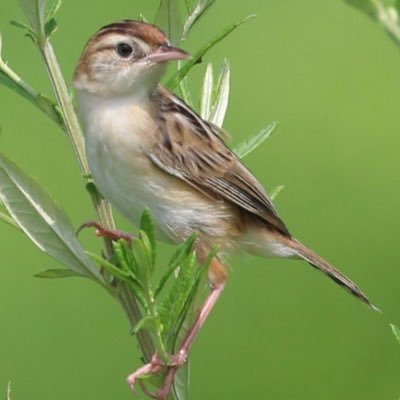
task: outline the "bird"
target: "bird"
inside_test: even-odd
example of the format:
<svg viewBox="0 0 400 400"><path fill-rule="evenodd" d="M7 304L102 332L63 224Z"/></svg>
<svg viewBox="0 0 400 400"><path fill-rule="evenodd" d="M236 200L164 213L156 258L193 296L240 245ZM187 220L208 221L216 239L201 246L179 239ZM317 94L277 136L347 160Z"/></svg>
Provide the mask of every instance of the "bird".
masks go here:
<svg viewBox="0 0 400 400"><path fill-rule="evenodd" d="M346 289L357 298L368 305L374 307L370 300L355 283L294 237L281 218L263 186L225 142L225 130L203 119L178 96L160 84L169 63L190 58L186 51L171 45L165 33L156 26L142 21L122 20L103 27L89 39L81 55L73 76L80 118L83 125L87 157L92 176L99 192L129 220L137 224L144 209L149 208L156 222L158 238L173 243L183 242L192 233L197 232L196 250L199 261L203 261L216 243L221 248L209 266L208 275L211 291L180 353L179 362L184 362L195 335L222 292L227 277L226 256L238 250L264 257L302 259ZM131 384L135 381L136 376L131 376Z"/></svg>

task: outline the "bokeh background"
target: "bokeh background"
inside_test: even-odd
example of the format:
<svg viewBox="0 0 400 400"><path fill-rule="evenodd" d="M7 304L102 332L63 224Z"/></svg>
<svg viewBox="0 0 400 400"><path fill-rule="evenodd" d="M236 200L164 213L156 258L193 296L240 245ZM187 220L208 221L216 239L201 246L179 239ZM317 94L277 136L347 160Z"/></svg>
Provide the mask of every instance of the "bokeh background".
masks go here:
<svg viewBox="0 0 400 400"><path fill-rule="evenodd" d="M212 50L206 60L219 64L225 56L232 62L231 101L225 125L235 144L275 119L281 122L271 139L247 158L248 165L269 189L283 183L286 187L276 200L276 206L294 234L353 278L383 311L382 315L373 312L303 262L234 257L226 291L195 344L192 354L191 399L261 399L388 400L400 397L400 348L390 331L388 322L400 323L400 270L399 266L400 188L399 152L400 144L400 52L380 28L340 0L264 1L244 1L219 0L184 46L191 52L228 23L253 12L259 15ZM1 266L0 273L0 392L5 393L8 381L12 381L12 399L132 399L124 377L138 366L138 353L123 312L116 303L92 283L77 279L51 281L34 278L34 273L57 265L14 229L0 223ZM52 122L17 95L0 86L0 150L39 179L66 210L76 226L94 216L67 140ZM112 2L87 0L81 2L65 1L58 17L60 29L52 38L68 82L86 39L104 24L123 18L136 18L140 12L152 20L159 1L117 0ZM16 71L35 87L48 94L50 89L40 57L32 43L7 21L23 18L14 0L0 2L0 22L4 57ZM206 61L191 75L191 87L198 92ZM87 247L96 248L98 240L86 231L82 237ZM163 245L161 254L169 255L172 249ZM119 218L120 228L133 229Z"/></svg>

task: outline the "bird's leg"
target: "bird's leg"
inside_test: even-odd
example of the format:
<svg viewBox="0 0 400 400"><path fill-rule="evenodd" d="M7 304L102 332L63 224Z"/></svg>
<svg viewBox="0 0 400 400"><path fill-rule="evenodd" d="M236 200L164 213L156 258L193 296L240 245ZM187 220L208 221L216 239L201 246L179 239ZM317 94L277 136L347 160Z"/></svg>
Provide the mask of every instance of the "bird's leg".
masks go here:
<svg viewBox="0 0 400 400"><path fill-rule="evenodd" d="M199 313L184 340L181 347L178 352L170 356L170 360L168 364L163 364L162 360L156 355L153 356L151 362L140 368L132 374L128 376L127 381L133 391L137 379L150 373L155 374L161 372L165 366L168 369L165 376L164 385L151 396L160 400L167 399L177 371L186 361L191 347L195 338L204 324L207 318L217 301L223 291L226 277L226 273L225 269L218 259L214 258L211 263L209 269L209 279L211 288L210 292L202 306Z"/></svg>
<svg viewBox="0 0 400 400"><path fill-rule="evenodd" d="M77 231L77 236L84 228L96 228L96 235L100 237L106 237L112 240L118 240L122 239L130 243L135 237L135 235L129 233L114 229L109 229L104 227L96 221L87 221L80 226Z"/></svg>

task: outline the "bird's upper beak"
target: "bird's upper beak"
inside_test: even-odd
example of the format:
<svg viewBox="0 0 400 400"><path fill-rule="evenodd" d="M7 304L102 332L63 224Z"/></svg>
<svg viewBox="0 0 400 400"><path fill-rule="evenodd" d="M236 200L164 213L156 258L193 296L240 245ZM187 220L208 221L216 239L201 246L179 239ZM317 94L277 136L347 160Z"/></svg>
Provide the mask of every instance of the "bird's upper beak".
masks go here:
<svg viewBox="0 0 400 400"><path fill-rule="evenodd" d="M176 60L180 60L189 59L191 56L185 51L179 48L166 45L162 45L152 52L143 58L142 61L146 62L157 63L166 62Z"/></svg>

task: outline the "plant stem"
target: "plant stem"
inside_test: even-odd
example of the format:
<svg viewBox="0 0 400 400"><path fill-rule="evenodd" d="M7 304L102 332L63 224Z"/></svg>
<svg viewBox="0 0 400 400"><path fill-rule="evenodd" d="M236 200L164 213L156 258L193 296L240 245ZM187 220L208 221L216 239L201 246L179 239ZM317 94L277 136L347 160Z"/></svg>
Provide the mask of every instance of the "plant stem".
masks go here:
<svg viewBox="0 0 400 400"><path fill-rule="evenodd" d="M83 135L69 95L67 87L53 48L48 38L44 38L38 41L54 91L64 119L64 128L69 138L83 174L87 181L87 185L91 183L90 172L86 157ZM101 225L108 229L115 229L115 225L110 204L104 200L97 190L88 190L93 204L97 212ZM121 288L117 296L126 313L131 324L133 327L141 318L141 314L136 300L127 285L122 283ZM145 359L149 361L154 352L154 347L150 337L146 331L141 331L137 337ZM113 252L110 240L105 238L106 253L109 259L113 259Z"/></svg>
<svg viewBox="0 0 400 400"><path fill-rule="evenodd" d="M85 176L89 176L90 172L85 154L84 142L82 132L71 102L67 87L57 60L53 47L47 38L40 44L40 49L42 53L51 82L59 105L64 118L65 130L67 133L81 168L81 169Z"/></svg>
<svg viewBox="0 0 400 400"><path fill-rule="evenodd" d="M140 310L138 306L137 302L133 296L132 292L127 284L122 283L119 295L119 300L125 310L129 320L132 327L134 327L137 323L139 321L138 316L140 317ZM145 363L149 363L154 353L154 346L150 336L146 330L139 330L136 335L144 358Z"/></svg>

